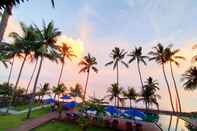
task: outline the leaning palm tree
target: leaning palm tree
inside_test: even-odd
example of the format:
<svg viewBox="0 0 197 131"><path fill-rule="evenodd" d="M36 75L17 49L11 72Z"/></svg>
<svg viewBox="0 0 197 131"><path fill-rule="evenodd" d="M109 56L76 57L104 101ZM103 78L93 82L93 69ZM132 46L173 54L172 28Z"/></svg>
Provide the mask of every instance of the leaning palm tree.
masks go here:
<svg viewBox="0 0 197 131"><path fill-rule="evenodd" d="M148 56L143 55L142 52L142 47L135 47L135 49L127 55L130 57L129 63L133 62L135 59L137 63L137 67L139 75L142 88L142 91L144 86L143 85L142 74L140 68L140 62L141 62L145 65L147 65L146 61L144 60L148 59Z"/></svg>
<svg viewBox="0 0 197 131"><path fill-rule="evenodd" d="M161 65L163 74L167 87L170 99L171 107L173 112L175 111L173 103L172 94L170 88L170 86L166 75L165 66L166 62L167 64L166 55L166 49L163 45L159 43L157 46L153 47L153 50L149 52L150 57L151 56L149 60L151 61L153 60L157 63ZM171 45L170 45L166 48L170 48Z"/></svg>
<svg viewBox="0 0 197 131"><path fill-rule="evenodd" d="M87 75L86 79L84 92L83 97L83 103L85 100L86 94L88 82L89 80L90 71L92 70L97 73L98 71L98 70L95 65L97 65L97 63L96 58L92 56L88 53L88 55L83 57L83 59L79 62L79 66L81 66L81 68L79 72L79 73L83 73L81 72L87 73Z"/></svg>
<svg viewBox="0 0 197 131"><path fill-rule="evenodd" d="M25 0L1 0L0 6L0 10L3 10L2 18L0 22L0 43L2 40L4 35L8 22L9 18L12 14L13 6L15 6L25 1ZM54 0L50 0L53 7L55 7L55 5ZM29 0L26 0L27 1Z"/></svg>
<svg viewBox="0 0 197 131"><path fill-rule="evenodd" d="M159 105L157 101L158 100L156 99L161 97L157 94L156 93L157 90L159 90L158 83L157 81L152 79L152 77L149 77L145 83L144 87L144 91L142 91L141 96L142 97L138 99L137 102L141 101L145 101L144 102L146 106L146 109L149 109L149 106L153 104L155 104L159 110Z"/></svg>
<svg viewBox="0 0 197 131"><path fill-rule="evenodd" d="M8 63L8 57L4 52L0 52L0 61L7 69L8 65L7 66Z"/></svg>
<svg viewBox="0 0 197 131"><path fill-rule="evenodd" d="M70 60L72 60L73 57L77 57L76 56L73 51L72 48L65 43L61 43L63 44L59 47L60 53L61 51L62 56L60 60L61 60L62 65L59 77L58 81L58 85L60 83L63 71L65 64L65 59L68 58Z"/></svg>
<svg viewBox="0 0 197 131"><path fill-rule="evenodd" d="M197 89L197 67L195 66L196 67L192 67L187 70L183 75L182 81L183 79L184 83L183 86L184 84L184 89L187 90L193 90Z"/></svg>
<svg viewBox="0 0 197 131"><path fill-rule="evenodd" d="M123 89L124 88L119 87L117 83L113 83L115 84L110 84L112 85L108 88L107 92L110 94L106 96L110 98L109 99L111 102L114 98L114 106L117 106L118 105L118 101L120 97L119 97Z"/></svg>
<svg viewBox="0 0 197 131"><path fill-rule="evenodd" d="M171 75L173 80L174 85L176 93L176 96L178 100L179 108L180 112L182 111L181 108L181 104L180 97L178 91L177 85L174 75L173 68L173 64L175 64L178 68L180 64L178 60L184 60L186 59L182 56L177 55L177 52L178 54L180 50L178 49L173 50L170 48L166 48L166 60L169 62L170 66Z"/></svg>
<svg viewBox="0 0 197 131"><path fill-rule="evenodd" d="M8 105L7 113L9 111L9 107L10 107L15 98L15 92L17 88L20 81L20 80L24 66L28 57L31 58L32 47L36 39L36 36L34 32L34 28L31 26L27 26L22 23L21 22L21 27L23 31L23 34L25 35L22 36L15 32L10 33L10 37L14 38L14 44L15 44L17 49L15 50L20 50L18 51L22 54L24 54L21 66L20 67L19 73L16 81L12 97Z"/></svg>
<svg viewBox="0 0 197 131"><path fill-rule="evenodd" d="M133 99L135 101L138 95L134 88L128 87L128 89L122 92L124 97L130 100L129 101L130 108L132 108L132 103L131 103Z"/></svg>
<svg viewBox="0 0 197 131"><path fill-rule="evenodd" d="M35 98L36 89L37 85L41 70L44 58L47 58L52 61L56 61L57 63L57 59L59 59L58 47L55 44L57 40L57 37L61 35L61 32L56 28L54 26L53 22L50 22L47 26L44 22L43 26L43 30L40 30L37 26L35 27L38 40L37 39L38 43L37 42L36 47L34 53L35 53L40 57L39 65L34 84L32 94L32 96L30 100L28 113L27 114L27 118L31 118L30 117L32 110L32 104Z"/></svg>
<svg viewBox="0 0 197 131"><path fill-rule="evenodd" d="M128 53L123 49L121 49L117 47L115 47L112 51L110 55L110 57L113 59L111 61L105 64L105 66L108 66L113 64L113 70L117 69L116 70L117 76L117 80L116 83L117 81L117 86L119 86L119 63L123 64L124 66L128 68L128 66L126 62L124 61L125 55Z"/></svg>
<svg viewBox="0 0 197 131"><path fill-rule="evenodd" d="M82 84L81 86L78 82L73 89L73 87L70 88L70 91L69 95L73 97L75 100L76 102L76 97L82 98Z"/></svg>

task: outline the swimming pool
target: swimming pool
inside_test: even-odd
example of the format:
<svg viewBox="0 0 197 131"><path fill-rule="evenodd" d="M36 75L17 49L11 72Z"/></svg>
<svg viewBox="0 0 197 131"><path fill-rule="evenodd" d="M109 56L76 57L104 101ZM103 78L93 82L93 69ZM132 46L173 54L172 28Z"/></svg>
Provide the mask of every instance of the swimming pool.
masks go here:
<svg viewBox="0 0 197 131"><path fill-rule="evenodd" d="M191 129L189 126L188 128L189 123L183 120L176 116L164 115L159 115L159 121L156 123L165 131L197 131L197 127L196 129Z"/></svg>

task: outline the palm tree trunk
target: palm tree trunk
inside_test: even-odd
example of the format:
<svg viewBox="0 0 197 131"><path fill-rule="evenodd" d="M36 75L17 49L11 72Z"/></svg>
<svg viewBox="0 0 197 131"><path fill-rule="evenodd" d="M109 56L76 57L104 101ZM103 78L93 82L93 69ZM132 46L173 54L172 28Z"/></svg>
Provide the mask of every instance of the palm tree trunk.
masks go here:
<svg viewBox="0 0 197 131"><path fill-rule="evenodd" d="M167 79L167 76L166 76L164 64L162 64L162 69L163 73L166 83L168 90L170 98L170 101L173 113L175 111L174 108L173 102L172 99L172 95L170 89L169 83Z"/></svg>
<svg viewBox="0 0 197 131"><path fill-rule="evenodd" d="M90 69L88 69L87 74L86 82L85 87L83 98L83 103L85 100L86 92L89 79Z"/></svg>
<svg viewBox="0 0 197 131"><path fill-rule="evenodd" d="M117 71L116 69L117 73L117 85L119 88L119 64L117 62L117 69L116 67Z"/></svg>
<svg viewBox="0 0 197 131"><path fill-rule="evenodd" d="M12 73L14 63L15 59L15 57L13 57L11 64L11 65L8 78L8 83L7 81L8 85L9 85Z"/></svg>
<svg viewBox="0 0 197 131"><path fill-rule="evenodd" d="M22 72L25 62L26 62L27 54L26 54L24 58L21 66L20 69L16 83L14 89L12 93L12 96L10 102L9 101L8 107L6 112L8 113L9 111L9 107L10 109L11 105L15 100L15 94L17 87L19 83Z"/></svg>
<svg viewBox="0 0 197 131"><path fill-rule="evenodd" d="M170 119L168 129L168 131L172 130L171 129L172 120L172 116L171 114Z"/></svg>
<svg viewBox="0 0 197 131"><path fill-rule="evenodd" d="M139 75L142 88L143 91L144 89L144 87L142 78L142 74L141 73L139 61L137 61L137 67Z"/></svg>
<svg viewBox="0 0 197 131"><path fill-rule="evenodd" d="M171 72L172 77L175 89L177 98L178 100L179 108L180 112L182 112L181 105L180 98L177 86L176 81L174 75L172 66L172 62L170 62L170 66Z"/></svg>
<svg viewBox="0 0 197 131"><path fill-rule="evenodd" d="M132 99L129 99L130 107L131 108L132 107L131 100Z"/></svg>
<svg viewBox="0 0 197 131"><path fill-rule="evenodd" d="M116 108L116 98L115 96L115 101L114 105Z"/></svg>
<svg viewBox="0 0 197 131"><path fill-rule="evenodd" d="M4 34L5 33L9 18L11 15L8 10L9 9L7 8L6 8L3 13L0 25L0 43L2 41ZM11 8L9 10L12 10L12 6Z"/></svg>
<svg viewBox="0 0 197 131"><path fill-rule="evenodd" d="M60 75L58 81L58 86L60 83L61 79L64 67L65 63L64 61L62 64Z"/></svg>
<svg viewBox="0 0 197 131"><path fill-rule="evenodd" d="M33 71L27 86L26 91L26 95L27 95L29 88L31 84L31 82L35 73L38 62L38 60L36 60L36 63L35 63Z"/></svg>
<svg viewBox="0 0 197 131"><path fill-rule="evenodd" d="M44 58L45 57L41 56L39 67L36 77L34 84L33 89L32 95L30 99L28 112L26 118L29 119L32 111L32 105L35 98L36 89L37 85L41 70L42 66L42 65Z"/></svg>

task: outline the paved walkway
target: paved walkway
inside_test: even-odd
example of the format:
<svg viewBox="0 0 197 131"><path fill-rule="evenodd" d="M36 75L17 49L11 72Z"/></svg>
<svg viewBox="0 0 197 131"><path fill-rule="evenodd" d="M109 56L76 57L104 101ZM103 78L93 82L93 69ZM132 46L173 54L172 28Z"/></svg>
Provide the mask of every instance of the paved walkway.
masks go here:
<svg viewBox="0 0 197 131"><path fill-rule="evenodd" d="M40 117L28 120L22 123L22 125L20 127L12 129L8 129L7 131L29 131L35 128L40 126L41 125L50 121L54 119L57 119L58 115L58 113L56 112L51 112L47 114Z"/></svg>
<svg viewBox="0 0 197 131"><path fill-rule="evenodd" d="M10 109L9 112L9 114L15 115L22 114L28 112L28 109L23 110L19 111ZM32 111L40 109L44 107L48 107L50 105L42 105L44 106L39 106L32 108ZM7 108L0 108L0 112L5 113L7 110Z"/></svg>

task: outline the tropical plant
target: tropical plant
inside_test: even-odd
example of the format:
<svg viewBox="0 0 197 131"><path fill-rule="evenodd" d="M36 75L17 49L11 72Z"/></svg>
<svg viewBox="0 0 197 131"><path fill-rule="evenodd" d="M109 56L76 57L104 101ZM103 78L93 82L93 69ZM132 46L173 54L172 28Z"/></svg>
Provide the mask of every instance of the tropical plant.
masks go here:
<svg viewBox="0 0 197 131"><path fill-rule="evenodd" d="M76 97L82 98L82 84L81 86L78 82L73 89L73 87L70 87L70 93L69 94L70 96L75 98L76 101Z"/></svg>
<svg viewBox="0 0 197 131"><path fill-rule="evenodd" d="M8 22L10 15L11 17L13 6L17 5L25 1L25 0L3 0L2 2L1 0L0 6L0 10L4 9L1 20L0 25L0 43L2 40L4 35ZM51 0L51 3L54 8L55 6L54 0ZM29 0L26 0L27 1Z"/></svg>
<svg viewBox="0 0 197 131"><path fill-rule="evenodd" d="M86 94L88 82L89 80L90 71L92 70L97 73L98 71L98 70L95 65L97 65L97 63L96 58L92 56L88 53L88 55L83 57L83 59L79 62L79 66L81 66L81 68L79 72L80 73L84 72L82 73L87 73L87 75L86 79L84 92L83 97L83 103L85 100Z"/></svg>
<svg viewBox="0 0 197 131"><path fill-rule="evenodd" d="M9 60L8 61L8 57L4 52L0 52L0 61L4 66L5 67L7 68L9 66L7 65Z"/></svg>
<svg viewBox="0 0 197 131"><path fill-rule="evenodd" d="M131 103L133 99L135 101L138 95L138 94L135 90L134 88L128 87L126 91L124 89L123 92L122 92L124 97L130 100L129 101L130 108L132 108L132 103Z"/></svg>
<svg viewBox="0 0 197 131"><path fill-rule="evenodd" d="M153 50L149 52L150 57L151 56L149 60L151 61L153 60L157 63L161 65L163 74L167 87L170 99L170 102L173 113L175 111L173 102L172 95L170 88L170 86L166 75L165 66L166 62L167 64L166 53L166 48L170 48L172 46L170 45L165 48L162 44L158 43L160 44L157 44L157 46L153 47Z"/></svg>
<svg viewBox="0 0 197 131"><path fill-rule="evenodd" d="M41 88L39 92L39 96L41 97L40 101L42 101L44 96L46 95L50 95L50 84L48 83L44 83L44 85L41 85Z"/></svg>
<svg viewBox="0 0 197 131"><path fill-rule="evenodd" d="M65 43L62 43L61 47L60 45L59 47L60 53L61 51L62 56L60 60L61 60L62 65L59 77L58 81L58 85L60 83L63 71L65 64L65 59L68 58L70 60L72 60L73 57L77 57L76 56L73 51L72 48Z"/></svg>
<svg viewBox="0 0 197 131"><path fill-rule="evenodd" d="M181 79L185 82L184 83L183 85L185 90L193 90L197 89L197 67L196 66L194 67L190 67L182 76L183 78Z"/></svg>
<svg viewBox="0 0 197 131"><path fill-rule="evenodd" d="M173 69L173 64L175 64L178 68L180 64L178 61L179 60L184 60L186 59L182 56L177 55L177 52L178 54L180 50L178 49L173 50L170 48L166 48L166 59L168 63L169 61L171 74L173 81L174 85L177 99L178 99L179 108L180 112L182 111L181 106L181 102L180 97L178 91L177 85L174 74Z"/></svg>
<svg viewBox="0 0 197 131"><path fill-rule="evenodd" d="M1 84L0 85L0 95L7 96L11 96L13 91L13 87L14 89L13 84L3 83Z"/></svg>
<svg viewBox="0 0 197 131"><path fill-rule="evenodd" d="M29 118L32 111L32 104L35 98L36 89L38 80L40 75L41 70L44 58L48 58L49 60L57 62L57 58L58 60L60 56L58 52L58 48L55 44L57 40L56 38L61 35L61 32L56 28L54 26L53 22L50 22L47 26L44 22L43 27L43 28L41 31L36 25L35 28L37 36L38 42L36 45L36 47L34 53L40 57L39 65L34 84L33 89L32 96L30 100L29 106L29 110L27 114L27 118Z"/></svg>
<svg viewBox="0 0 197 131"><path fill-rule="evenodd" d="M67 86L66 88L65 84L62 83L58 85L53 87L52 91L55 95L54 94L54 98L55 100L57 95L58 96L58 100L59 102L60 95L64 94L67 89Z"/></svg>
<svg viewBox="0 0 197 131"><path fill-rule="evenodd" d="M14 43L16 46L14 47L18 48L14 50L17 50L17 53L24 54L23 56L22 54L23 58L22 62L19 72L15 85L12 97L9 103L9 105L7 111L8 112L12 102L14 101L15 96L15 92L19 83L25 63L29 56L29 58L31 58L32 48L36 39L36 34L35 36L34 28L31 26L29 26L29 27L22 23L21 22L21 27L23 31L23 34L25 35L22 36L15 32L10 33L10 37L14 38ZM13 57L15 55L14 53Z"/></svg>
<svg viewBox="0 0 197 131"><path fill-rule="evenodd" d="M157 94L156 93L157 90L159 90L158 83L157 81L152 79L152 77L149 77L146 81L144 87L144 91L142 91L141 96L142 97L136 100L137 102L141 101L145 102L146 108L147 109L149 109L149 106L153 104L155 104L159 110L159 105L157 101L158 100L156 99L161 97Z"/></svg>
<svg viewBox="0 0 197 131"><path fill-rule="evenodd" d="M123 64L124 66L128 68L128 66L126 62L124 61L125 55L128 53L123 49L121 49L117 47L115 47L112 51L110 55L110 56L112 59L113 60L105 64L105 66L108 66L113 64L113 70L117 69L116 70L117 76L117 80L116 83L117 81L117 86L119 86L119 63Z"/></svg>
<svg viewBox="0 0 197 131"><path fill-rule="evenodd" d="M142 91L144 86L143 85L142 74L140 69L140 65L141 61L144 65L147 65L146 61L144 60L148 59L148 56L143 55L142 52L142 47L135 47L135 49L127 55L130 57L129 63L132 63L135 59L137 63L137 67L139 75L142 88Z"/></svg>
<svg viewBox="0 0 197 131"><path fill-rule="evenodd" d="M120 105L118 104L119 102L118 103L120 96L120 95L123 89L116 84L118 83L113 83L115 84L110 84L112 85L108 88L107 92L110 94L106 96L110 98L109 99L111 102L114 98L114 106Z"/></svg>

